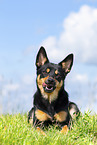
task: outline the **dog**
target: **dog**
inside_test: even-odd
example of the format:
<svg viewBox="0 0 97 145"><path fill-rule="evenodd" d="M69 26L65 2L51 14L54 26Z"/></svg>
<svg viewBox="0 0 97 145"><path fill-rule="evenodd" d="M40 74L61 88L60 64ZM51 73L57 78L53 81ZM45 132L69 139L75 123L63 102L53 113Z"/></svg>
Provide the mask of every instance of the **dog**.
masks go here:
<svg viewBox="0 0 97 145"><path fill-rule="evenodd" d="M49 59L48 59L46 51L44 47L42 46L39 50L36 58L37 76L36 80L37 86L37 90L34 96L33 106L29 112L28 117L28 122L30 122L32 121L34 126L36 127L43 128L46 126L47 127L50 125L56 124L59 128L64 128L64 126L67 131L70 125L70 121L73 116L79 114L79 109L75 103L69 101L68 94L65 90L64 87L64 81L67 75L70 71L72 67L73 63L73 54L69 54L66 58L59 63L58 64L50 63Z"/></svg>

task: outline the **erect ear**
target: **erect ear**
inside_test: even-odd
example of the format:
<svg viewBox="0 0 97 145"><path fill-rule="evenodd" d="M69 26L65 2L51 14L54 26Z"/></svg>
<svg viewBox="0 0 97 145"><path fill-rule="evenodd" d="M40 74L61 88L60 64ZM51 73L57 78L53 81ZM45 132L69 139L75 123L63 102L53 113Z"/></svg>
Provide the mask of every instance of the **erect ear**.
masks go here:
<svg viewBox="0 0 97 145"><path fill-rule="evenodd" d="M43 65L48 62L49 62L46 52L44 48L45 47L41 47L38 52L36 59L36 66L39 67Z"/></svg>
<svg viewBox="0 0 97 145"><path fill-rule="evenodd" d="M69 73L73 64L73 54L69 54L64 60L59 63L59 65L61 65L63 70L64 70L66 74Z"/></svg>

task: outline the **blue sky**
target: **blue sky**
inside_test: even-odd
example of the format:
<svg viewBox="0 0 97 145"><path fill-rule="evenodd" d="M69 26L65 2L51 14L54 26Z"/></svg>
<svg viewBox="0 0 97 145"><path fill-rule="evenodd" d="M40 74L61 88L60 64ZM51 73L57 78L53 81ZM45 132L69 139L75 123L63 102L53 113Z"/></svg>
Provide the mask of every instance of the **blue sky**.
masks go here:
<svg viewBox="0 0 97 145"><path fill-rule="evenodd" d="M95 102L97 103L97 90L95 93L95 89L97 89L97 46L96 38L97 26L97 0L70 0L66 1L62 0L58 1L52 0L54 1L37 0L39 1L30 0L28 1L24 0L18 1L20 0L0 0L0 69L0 84L2 92L2 98L1 103L3 107L5 102L6 105L8 105L10 101L9 109L9 113L12 108L16 109L20 100L20 102L24 101L24 107L22 104L22 110L27 106L25 110L26 111L32 103L31 102L32 96L35 91L35 60L36 54L38 50L41 45L45 46L50 60L57 63L63 59L69 53L74 53L75 57L74 66L72 72L68 75L66 84L67 89L70 93L70 99L75 101L82 108L88 108L89 104L88 102L86 107L85 102L91 100L90 94L93 94ZM17 103L16 108L12 107L11 101L8 100L11 99L15 102L15 97L17 97ZM82 93L80 98L72 97L72 93L75 96L80 95L80 91ZM12 94L10 98L8 98L8 93ZM82 100L82 105L78 102ZM93 110L97 110L95 106ZM89 93L90 99L88 96ZM21 96L21 98L18 97Z"/></svg>

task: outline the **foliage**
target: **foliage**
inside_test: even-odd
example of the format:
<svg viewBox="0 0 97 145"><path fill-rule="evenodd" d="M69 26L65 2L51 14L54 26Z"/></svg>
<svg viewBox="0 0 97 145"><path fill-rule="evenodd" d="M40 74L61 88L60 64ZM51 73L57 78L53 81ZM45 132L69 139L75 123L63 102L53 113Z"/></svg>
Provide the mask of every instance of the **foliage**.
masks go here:
<svg viewBox="0 0 97 145"><path fill-rule="evenodd" d="M0 116L0 145L22 145L31 145L29 144L38 145L65 145L63 144L70 145L92 145L97 144L97 115L92 115L88 112L80 116L78 120L74 120L72 125L71 126L71 127L67 134L63 134L54 126L44 130L45 134L44 136L41 132L42 131L39 131L34 128L29 124L27 122L27 115L20 114L10 115L9 114Z"/></svg>

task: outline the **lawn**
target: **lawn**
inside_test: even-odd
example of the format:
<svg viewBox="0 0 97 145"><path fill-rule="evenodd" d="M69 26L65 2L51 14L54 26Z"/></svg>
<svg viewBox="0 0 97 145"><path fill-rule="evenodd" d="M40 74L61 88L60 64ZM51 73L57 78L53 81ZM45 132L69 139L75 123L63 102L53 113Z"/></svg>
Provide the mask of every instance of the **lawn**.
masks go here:
<svg viewBox="0 0 97 145"><path fill-rule="evenodd" d="M0 115L0 145L39 145L97 145L97 115L92 115L88 112L86 112L82 115L81 115L77 121L75 119L73 125L71 125L71 129L69 130L67 134L63 134L54 126L44 130L45 134L44 136L41 132L42 131L39 131L34 128L29 124L27 122L27 115L22 114L18 114L10 115L9 114L5 115Z"/></svg>

